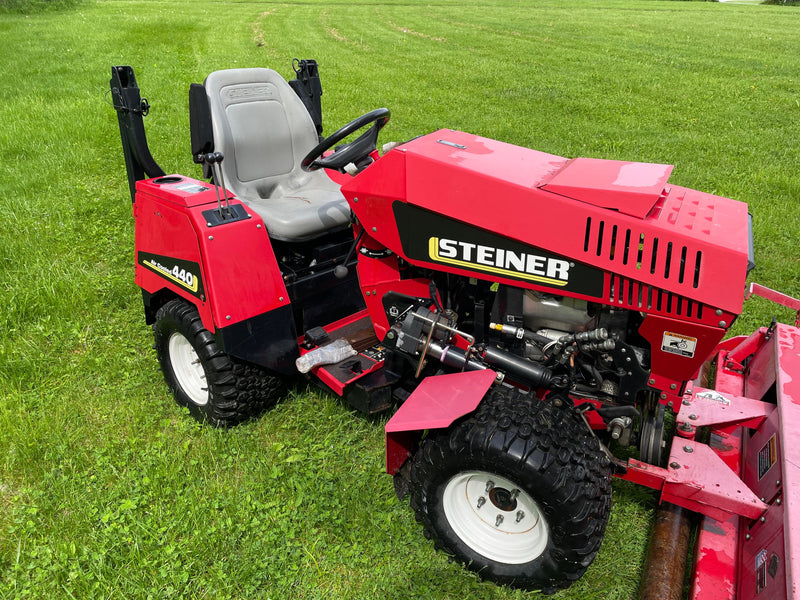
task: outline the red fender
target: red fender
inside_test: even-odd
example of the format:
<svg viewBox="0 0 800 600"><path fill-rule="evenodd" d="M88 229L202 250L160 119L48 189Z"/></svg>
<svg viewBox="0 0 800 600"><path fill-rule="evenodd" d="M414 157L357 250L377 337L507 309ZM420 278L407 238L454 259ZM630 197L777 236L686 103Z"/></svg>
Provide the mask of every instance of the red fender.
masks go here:
<svg viewBox="0 0 800 600"><path fill-rule="evenodd" d="M386 424L386 469L389 474L396 474L411 454L422 432L429 429L441 429L449 427L455 420L474 411L484 396L496 379L496 373L490 369L428 377L420 384Z"/></svg>

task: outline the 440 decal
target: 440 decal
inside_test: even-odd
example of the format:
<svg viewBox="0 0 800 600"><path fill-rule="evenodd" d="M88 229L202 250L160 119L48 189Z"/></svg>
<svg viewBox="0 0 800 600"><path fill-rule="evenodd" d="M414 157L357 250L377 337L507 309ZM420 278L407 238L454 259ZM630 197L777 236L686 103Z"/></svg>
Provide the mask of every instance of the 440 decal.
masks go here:
<svg viewBox="0 0 800 600"><path fill-rule="evenodd" d="M202 279L200 275L200 265L195 262L172 258L143 252L139 252L137 257L139 264L171 282L190 292L194 296L201 297L203 293Z"/></svg>

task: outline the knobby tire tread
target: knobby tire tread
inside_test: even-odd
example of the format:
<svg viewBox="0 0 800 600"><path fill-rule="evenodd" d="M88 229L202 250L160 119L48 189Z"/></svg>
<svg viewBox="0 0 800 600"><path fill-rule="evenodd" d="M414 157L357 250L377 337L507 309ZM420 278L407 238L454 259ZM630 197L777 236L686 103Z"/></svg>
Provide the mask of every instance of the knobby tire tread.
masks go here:
<svg viewBox="0 0 800 600"><path fill-rule="evenodd" d="M218 346L212 333L205 328L196 308L183 300L172 300L159 309L153 329L159 362L166 381L179 405L188 407L193 417L217 427L234 426L259 415L268 408L276 403L283 393L284 382L278 377L257 366L239 360L224 353ZM166 346L166 342L173 331L181 332L194 347L205 369L210 395L208 404L203 407L197 405L183 397L174 378Z"/></svg>
<svg viewBox="0 0 800 600"><path fill-rule="evenodd" d="M579 414L562 400L539 400L514 389L500 388L489 392L475 413L448 429L431 432L413 457L410 472L411 505L427 537L458 561L487 579L525 589L537 589L549 593L568 586L585 572L599 550L610 512L611 492L611 464ZM453 533L441 508L441 493L449 479L458 472L472 469L483 469L506 477L525 487L542 509L550 527L550 538L543 554L528 563L516 565L495 562L474 552Z"/></svg>

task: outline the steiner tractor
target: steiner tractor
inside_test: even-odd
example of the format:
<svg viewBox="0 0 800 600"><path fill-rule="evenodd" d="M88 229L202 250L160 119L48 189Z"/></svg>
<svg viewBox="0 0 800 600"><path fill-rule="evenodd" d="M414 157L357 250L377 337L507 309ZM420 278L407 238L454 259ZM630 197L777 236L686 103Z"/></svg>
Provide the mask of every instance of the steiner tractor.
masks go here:
<svg viewBox="0 0 800 600"><path fill-rule="evenodd" d="M610 512L612 476L656 489L661 499L645 582L645 597L680 596L691 514L700 513L689 593L699 599L798 598L800 465L800 369L800 329L775 322L745 337L723 338L743 308L747 275L753 266L751 219L744 203L670 184L671 165L556 156L446 128L377 150L378 135L389 119L389 109L377 109L322 138L320 75L315 60L294 61L295 78L288 82L273 69L253 68L217 71L189 89L191 152L204 178L165 174L149 152L142 119L149 111L130 66L112 67L111 90L119 122L135 218L135 274L165 380L177 400L196 418L218 426L230 426L259 413L278 399L287 380L302 374L369 415L395 409L386 426L386 469L436 546L492 582L553 593L583 575L599 549ZM749 290L800 312L800 301L752 283Z"/></svg>

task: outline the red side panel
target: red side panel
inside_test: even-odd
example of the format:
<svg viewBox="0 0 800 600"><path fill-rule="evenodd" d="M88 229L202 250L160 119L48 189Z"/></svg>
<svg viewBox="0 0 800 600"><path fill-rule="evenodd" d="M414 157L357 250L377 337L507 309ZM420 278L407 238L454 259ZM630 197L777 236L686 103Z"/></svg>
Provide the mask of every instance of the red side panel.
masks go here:
<svg viewBox="0 0 800 600"><path fill-rule="evenodd" d="M651 344L651 378L655 380L652 385L660 389L667 390L671 389L674 393L681 394L681 382L693 379L704 362L713 352L716 346L725 334L725 330L717 327L710 327L655 315L647 315L638 331Z"/></svg>
<svg viewBox="0 0 800 600"><path fill-rule="evenodd" d="M249 218L211 227L203 212L217 209L217 196L212 185L186 177L170 176L137 182L137 193L134 211L136 222L136 284L152 294L166 288L187 299L197 306L204 325L210 331L248 319L290 303L266 230L260 217L248 211ZM239 201L231 196L230 205L241 205Z"/></svg>
<svg viewBox="0 0 800 600"><path fill-rule="evenodd" d="M800 598L800 426L800 348L800 328L779 325L777 331L777 344L779 356L776 382L781 420L780 434L782 439L783 463L783 494L785 510L784 522L786 581L787 598Z"/></svg>
<svg viewBox="0 0 800 600"><path fill-rule="evenodd" d="M457 419L475 410L482 399L495 380L497 374L491 370L484 370L443 375L426 378L416 389L386 424L386 460L388 473L395 474L407 459L414 446L410 444L412 438L408 435L430 429L447 428Z"/></svg>

